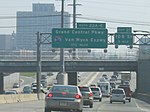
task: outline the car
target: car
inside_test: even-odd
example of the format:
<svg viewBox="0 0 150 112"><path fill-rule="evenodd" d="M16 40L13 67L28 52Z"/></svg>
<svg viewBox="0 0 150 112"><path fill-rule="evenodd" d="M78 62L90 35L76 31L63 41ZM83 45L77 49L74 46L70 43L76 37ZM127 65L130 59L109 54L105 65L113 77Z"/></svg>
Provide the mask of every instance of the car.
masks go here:
<svg viewBox="0 0 150 112"><path fill-rule="evenodd" d="M28 94L33 93L33 91L31 87L31 86L26 85L26 86L23 87L23 93Z"/></svg>
<svg viewBox="0 0 150 112"><path fill-rule="evenodd" d="M79 86L79 88L83 97L83 105L89 105L90 108L93 108L93 94L91 88L88 86Z"/></svg>
<svg viewBox="0 0 150 112"><path fill-rule="evenodd" d="M116 75L112 75L111 78L115 78L117 82L117 76Z"/></svg>
<svg viewBox="0 0 150 112"><path fill-rule="evenodd" d="M130 82L129 81L125 81L124 80L123 85L129 85Z"/></svg>
<svg viewBox="0 0 150 112"><path fill-rule="evenodd" d="M130 103L131 102L132 92L129 85L119 85L118 88L120 88L124 89L126 96L126 101L127 99Z"/></svg>
<svg viewBox="0 0 150 112"><path fill-rule="evenodd" d="M95 84L90 84L90 87L97 87L97 85Z"/></svg>
<svg viewBox="0 0 150 112"><path fill-rule="evenodd" d="M49 91L46 95L45 100L45 112L58 111L71 111L82 112L83 110L83 98L81 93L78 87L79 86L67 85L53 85L52 88L51 87Z"/></svg>
<svg viewBox="0 0 150 112"><path fill-rule="evenodd" d="M103 77L102 76L99 80L99 82L107 82L107 80Z"/></svg>
<svg viewBox="0 0 150 112"><path fill-rule="evenodd" d="M112 88L116 88L116 82L112 81L110 81L110 85Z"/></svg>
<svg viewBox="0 0 150 112"><path fill-rule="evenodd" d="M14 91L5 91L5 94L16 94L16 92Z"/></svg>
<svg viewBox="0 0 150 112"><path fill-rule="evenodd" d="M112 89L110 96L110 103L115 102L123 102L125 105L125 99L126 97L124 89L120 88L115 88L117 89Z"/></svg>
<svg viewBox="0 0 150 112"><path fill-rule="evenodd" d="M37 83L35 83L31 85L31 89L33 90L33 93L37 93ZM43 85L41 83L40 89L43 90Z"/></svg>
<svg viewBox="0 0 150 112"><path fill-rule="evenodd" d="M41 83L45 89L47 86L47 81L45 80L41 80Z"/></svg>
<svg viewBox="0 0 150 112"><path fill-rule="evenodd" d="M20 87L19 83L14 83L13 86L13 88L19 88Z"/></svg>
<svg viewBox="0 0 150 112"><path fill-rule="evenodd" d="M108 77L107 74L103 74L102 77L104 77L107 81Z"/></svg>
<svg viewBox="0 0 150 112"><path fill-rule="evenodd" d="M93 94L93 98L96 99L98 99L101 103L102 99L102 93L100 88L98 87L91 87L92 92Z"/></svg>
<svg viewBox="0 0 150 112"><path fill-rule="evenodd" d="M111 82L116 82L116 79L114 78L112 78L108 81Z"/></svg>

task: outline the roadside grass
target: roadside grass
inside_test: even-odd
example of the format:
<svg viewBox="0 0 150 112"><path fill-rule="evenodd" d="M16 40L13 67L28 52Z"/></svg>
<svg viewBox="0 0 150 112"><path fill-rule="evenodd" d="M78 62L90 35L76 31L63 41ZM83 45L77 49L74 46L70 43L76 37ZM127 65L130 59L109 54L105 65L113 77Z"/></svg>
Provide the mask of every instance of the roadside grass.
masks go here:
<svg viewBox="0 0 150 112"><path fill-rule="evenodd" d="M36 74L36 72L21 72L20 74L21 76L34 77Z"/></svg>

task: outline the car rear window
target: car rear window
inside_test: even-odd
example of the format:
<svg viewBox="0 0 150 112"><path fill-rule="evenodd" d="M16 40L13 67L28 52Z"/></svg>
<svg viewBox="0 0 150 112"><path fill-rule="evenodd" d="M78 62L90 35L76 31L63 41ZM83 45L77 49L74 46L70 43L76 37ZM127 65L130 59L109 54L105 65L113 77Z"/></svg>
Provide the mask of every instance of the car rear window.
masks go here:
<svg viewBox="0 0 150 112"><path fill-rule="evenodd" d="M123 91L121 90L112 90L112 94L123 94Z"/></svg>
<svg viewBox="0 0 150 112"><path fill-rule="evenodd" d="M89 88L90 87L79 87L80 91L90 91Z"/></svg>
<svg viewBox="0 0 150 112"><path fill-rule="evenodd" d="M99 89L97 88L91 88L92 91L99 91Z"/></svg>
<svg viewBox="0 0 150 112"><path fill-rule="evenodd" d="M61 86L55 86L52 88L52 92L68 92L77 93L77 88L75 87Z"/></svg>

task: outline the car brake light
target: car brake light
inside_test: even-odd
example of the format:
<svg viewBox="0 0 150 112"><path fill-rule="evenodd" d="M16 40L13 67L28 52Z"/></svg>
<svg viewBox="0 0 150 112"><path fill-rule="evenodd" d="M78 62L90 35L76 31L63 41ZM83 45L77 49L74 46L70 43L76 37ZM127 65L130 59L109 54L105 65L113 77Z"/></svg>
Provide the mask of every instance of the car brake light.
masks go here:
<svg viewBox="0 0 150 112"><path fill-rule="evenodd" d="M81 95L77 94L75 96L76 99L81 99Z"/></svg>
<svg viewBox="0 0 150 112"><path fill-rule="evenodd" d="M91 92L89 95L90 97L94 95L92 94Z"/></svg>
<svg viewBox="0 0 150 112"><path fill-rule="evenodd" d="M101 92L99 92L99 95L101 95Z"/></svg>
<svg viewBox="0 0 150 112"><path fill-rule="evenodd" d="M46 96L51 97L54 95L51 93L50 93Z"/></svg>
<svg viewBox="0 0 150 112"><path fill-rule="evenodd" d="M63 95L67 94L65 93L67 92L62 92Z"/></svg>

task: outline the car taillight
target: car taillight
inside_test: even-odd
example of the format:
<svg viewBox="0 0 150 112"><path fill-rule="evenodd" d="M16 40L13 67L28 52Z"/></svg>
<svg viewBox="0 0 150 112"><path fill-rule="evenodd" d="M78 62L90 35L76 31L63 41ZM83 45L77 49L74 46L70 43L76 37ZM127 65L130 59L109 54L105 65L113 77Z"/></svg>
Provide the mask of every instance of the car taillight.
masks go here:
<svg viewBox="0 0 150 112"><path fill-rule="evenodd" d="M62 92L63 95L68 94L66 92Z"/></svg>
<svg viewBox="0 0 150 112"><path fill-rule="evenodd" d="M94 95L92 94L91 92L89 95L90 97Z"/></svg>
<svg viewBox="0 0 150 112"><path fill-rule="evenodd" d="M76 99L81 99L81 95L77 94L75 96Z"/></svg>
<svg viewBox="0 0 150 112"><path fill-rule="evenodd" d="M99 95L101 95L101 92L99 92Z"/></svg>
<svg viewBox="0 0 150 112"><path fill-rule="evenodd" d="M54 94L50 93L46 96L48 97L52 97L53 95Z"/></svg>

